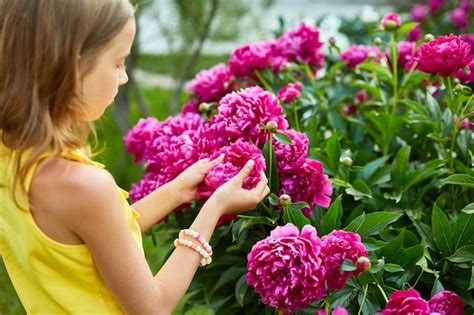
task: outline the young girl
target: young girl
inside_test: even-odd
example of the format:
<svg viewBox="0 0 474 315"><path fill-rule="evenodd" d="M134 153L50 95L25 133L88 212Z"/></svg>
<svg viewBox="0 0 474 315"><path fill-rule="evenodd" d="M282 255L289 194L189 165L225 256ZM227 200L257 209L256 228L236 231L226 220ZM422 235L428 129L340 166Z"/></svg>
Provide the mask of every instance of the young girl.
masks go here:
<svg viewBox="0 0 474 315"><path fill-rule="evenodd" d="M203 179L207 171L223 159L198 161L173 181L161 187L145 198L130 206L126 200L127 193L117 187L111 175L86 156L86 139L92 129L92 122L98 119L113 101L119 86L128 82L123 62L130 51L135 33L133 9L128 0L0 0L0 251L9 275L28 314L170 314L188 287L199 265L209 263L212 252L208 242L220 216L252 209L269 191L264 174L256 187L250 191L242 188L243 181L253 167L251 161L231 180L219 188L205 203L190 228L194 232L184 231L179 234L176 249L157 275L153 276L145 260L140 235L178 206L196 198L196 187Z"/></svg>

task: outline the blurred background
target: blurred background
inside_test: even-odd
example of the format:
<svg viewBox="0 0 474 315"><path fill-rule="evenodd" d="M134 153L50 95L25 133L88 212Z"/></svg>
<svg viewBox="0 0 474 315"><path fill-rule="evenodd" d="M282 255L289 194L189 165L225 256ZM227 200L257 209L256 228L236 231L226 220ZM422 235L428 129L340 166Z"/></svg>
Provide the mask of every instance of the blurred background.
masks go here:
<svg viewBox="0 0 474 315"><path fill-rule="evenodd" d="M333 36L342 50L354 43L367 43L370 34L377 26L382 15L390 11L401 12L403 23L411 20L410 10L418 2L427 3L423 0L234 0L132 0L137 6L137 35L132 53L127 62L129 73L129 83L122 88L116 100L116 104L110 108L97 124L100 144L95 148L98 153L96 160L104 163L123 189L129 190L132 183L137 183L144 173L141 165L136 165L131 155L125 151L122 139L129 129L142 117L154 116L161 120L178 112L187 99L186 84L200 70L209 68L221 62L226 63L232 50L240 45L251 42L273 38L302 21L318 26L321 30L321 41L326 42ZM18 300L0 259L0 314L24 314L24 310ZM163 257L160 253L147 252L147 258L153 271L157 270ZM437 32L456 31L449 24L446 28ZM151 240L145 236L144 241L145 250ZM446 20L447 12L442 12L440 19ZM430 30L437 29L435 24ZM163 254L168 251L163 248Z"/></svg>

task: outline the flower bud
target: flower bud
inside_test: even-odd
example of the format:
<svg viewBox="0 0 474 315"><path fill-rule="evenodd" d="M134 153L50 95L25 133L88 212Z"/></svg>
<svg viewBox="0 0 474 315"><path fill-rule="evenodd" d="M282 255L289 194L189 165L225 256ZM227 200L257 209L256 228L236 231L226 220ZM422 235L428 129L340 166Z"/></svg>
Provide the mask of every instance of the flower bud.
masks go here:
<svg viewBox="0 0 474 315"><path fill-rule="evenodd" d="M423 37L423 41L426 42L428 42L434 40L434 36L431 34L427 34Z"/></svg>
<svg viewBox="0 0 474 315"><path fill-rule="evenodd" d="M199 105L199 112L204 113L206 113L210 111L212 107L211 104L204 102Z"/></svg>
<svg viewBox="0 0 474 315"><path fill-rule="evenodd" d="M290 196L286 194L282 194L281 196L280 194L279 201L281 205L289 205L291 202L291 198Z"/></svg>
<svg viewBox="0 0 474 315"><path fill-rule="evenodd" d="M277 131L278 129L278 124L274 121L270 121L266 123L266 129L271 132L273 133Z"/></svg>
<svg viewBox="0 0 474 315"><path fill-rule="evenodd" d="M366 270L370 268L371 267L371 263L368 257L362 256L357 259L357 265L363 267L364 270Z"/></svg>
<svg viewBox="0 0 474 315"><path fill-rule="evenodd" d="M377 46L383 45L382 44L382 39L379 37L375 37L373 41L373 43Z"/></svg>
<svg viewBox="0 0 474 315"><path fill-rule="evenodd" d="M334 46L336 44L336 40L332 35L329 39L329 42L331 46Z"/></svg>
<svg viewBox="0 0 474 315"><path fill-rule="evenodd" d="M372 51L368 53L367 56L367 60L371 61L375 59L377 56L375 52Z"/></svg>
<svg viewBox="0 0 474 315"><path fill-rule="evenodd" d="M351 166L353 162L351 158L347 156L343 157L342 156L339 160L341 164L342 163L345 167L346 166L350 167Z"/></svg>

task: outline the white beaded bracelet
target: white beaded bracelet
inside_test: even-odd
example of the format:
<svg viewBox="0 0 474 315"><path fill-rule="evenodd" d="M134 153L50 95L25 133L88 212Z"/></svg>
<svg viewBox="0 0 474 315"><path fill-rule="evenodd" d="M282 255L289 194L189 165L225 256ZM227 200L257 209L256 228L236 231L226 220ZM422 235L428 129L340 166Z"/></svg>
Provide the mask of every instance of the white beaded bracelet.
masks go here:
<svg viewBox="0 0 474 315"><path fill-rule="evenodd" d="M212 248L210 245L203 236L202 236L197 232L190 229L184 229L179 232L179 238L184 239L185 239L185 236L188 236L193 238L197 240L204 248L211 256L213 253Z"/></svg>
<svg viewBox="0 0 474 315"><path fill-rule="evenodd" d="M176 247L180 246L185 246L190 248L194 250L200 254L201 255L200 264L201 267L205 266L211 263L212 261L211 255L205 250L203 248L192 241L186 239L178 238L174 241L175 248Z"/></svg>

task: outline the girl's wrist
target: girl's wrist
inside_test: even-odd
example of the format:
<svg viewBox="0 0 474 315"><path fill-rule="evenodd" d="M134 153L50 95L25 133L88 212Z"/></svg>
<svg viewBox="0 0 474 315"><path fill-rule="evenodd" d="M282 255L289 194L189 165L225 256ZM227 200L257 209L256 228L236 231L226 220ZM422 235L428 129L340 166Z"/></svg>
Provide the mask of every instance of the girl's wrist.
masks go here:
<svg viewBox="0 0 474 315"><path fill-rule="evenodd" d="M217 222L221 216L225 214L226 210L224 206L215 198L211 196L204 204L201 209L199 213L204 213L210 220L214 220Z"/></svg>

